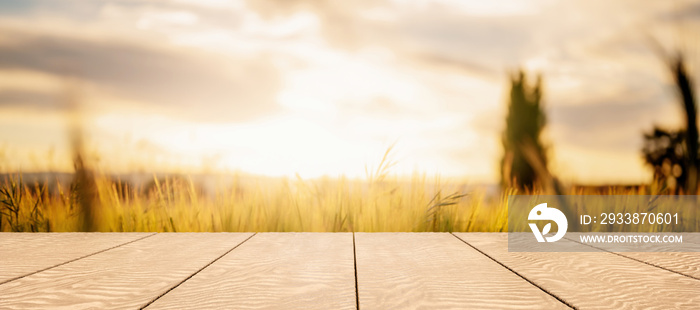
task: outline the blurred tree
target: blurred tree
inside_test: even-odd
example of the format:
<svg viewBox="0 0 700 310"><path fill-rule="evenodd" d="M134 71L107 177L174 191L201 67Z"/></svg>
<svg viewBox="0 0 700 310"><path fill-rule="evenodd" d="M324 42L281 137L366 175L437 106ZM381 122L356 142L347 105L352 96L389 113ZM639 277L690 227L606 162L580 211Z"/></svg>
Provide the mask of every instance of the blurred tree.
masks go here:
<svg viewBox="0 0 700 310"><path fill-rule="evenodd" d="M673 74L675 83L681 95L684 110L686 118L686 130L685 134L687 155L685 159L688 167L686 182L680 184L684 184L687 192L692 195L697 194L698 184L698 141L697 108L693 92L691 80L687 72L683 57L680 53L677 57L671 60L670 67Z"/></svg>
<svg viewBox="0 0 700 310"><path fill-rule="evenodd" d="M505 187L516 187L522 189L532 189L538 182L538 176L547 175L547 160L544 148L540 139L540 134L546 123L545 114L541 106L542 93L541 89L542 81L539 75L534 86L529 86L522 70L511 76L511 87L505 131L503 137L504 156L501 162L501 185Z"/></svg>
<svg viewBox="0 0 700 310"><path fill-rule="evenodd" d="M653 174L654 180L660 182L673 192L677 193L680 188L687 182L688 172L688 162L686 159L686 140L687 134L683 131L669 131L655 127L651 133L644 133L644 143L642 151L645 160L654 170Z"/></svg>
<svg viewBox="0 0 700 310"><path fill-rule="evenodd" d="M651 133L644 134L644 146L642 151L646 162L654 168L654 180L660 181L676 193L682 188L689 194L696 195L698 188L699 138L697 122L697 107L693 92L691 79L687 72L685 63L681 53L674 57L664 56L681 98L686 123L684 130L672 131L667 131L657 128Z"/></svg>

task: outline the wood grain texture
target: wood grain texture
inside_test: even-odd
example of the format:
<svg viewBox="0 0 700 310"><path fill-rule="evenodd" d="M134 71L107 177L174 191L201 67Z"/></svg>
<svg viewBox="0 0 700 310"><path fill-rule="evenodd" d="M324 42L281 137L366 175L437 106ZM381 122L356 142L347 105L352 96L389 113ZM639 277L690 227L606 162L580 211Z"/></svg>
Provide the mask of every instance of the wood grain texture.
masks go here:
<svg viewBox="0 0 700 310"><path fill-rule="evenodd" d="M467 245L448 233L359 233L355 234L360 309L507 309L511 308L568 309L567 306Z"/></svg>
<svg viewBox="0 0 700 310"><path fill-rule="evenodd" d="M0 283L73 260L151 235L151 233L0 233Z"/></svg>
<svg viewBox="0 0 700 310"><path fill-rule="evenodd" d="M610 253L602 252L580 252L576 253L566 252L508 252L507 233L455 233L455 235L527 278L534 283L580 309L696 309L700 303L700 281ZM564 246L573 251L584 245L563 239L556 242L560 246Z"/></svg>
<svg viewBox="0 0 700 310"><path fill-rule="evenodd" d="M618 253L618 254L644 262L671 270L694 278L700 280L700 253L696 252L627 252Z"/></svg>
<svg viewBox="0 0 700 310"><path fill-rule="evenodd" d="M654 244L655 248L660 249L668 248L670 252L621 252L617 254L673 271L700 280L700 252L673 252L678 249L677 244L672 243L668 244ZM696 250L700 249L700 233L683 233L683 244L687 246L686 249Z"/></svg>
<svg viewBox="0 0 700 310"><path fill-rule="evenodd" d="M150 305L147 309L355 309L356 303L355 296L352 233L259 233L239 247Z"/></svg>
<svg viewBox="0 0 700 310"><path fill-rule="evenodd" d="M246 233L199 233L195 234L183 233L164 234L162 233L60 266L0 285L0 309L134 309L146 304L234 247L251 235Z"/></svg>

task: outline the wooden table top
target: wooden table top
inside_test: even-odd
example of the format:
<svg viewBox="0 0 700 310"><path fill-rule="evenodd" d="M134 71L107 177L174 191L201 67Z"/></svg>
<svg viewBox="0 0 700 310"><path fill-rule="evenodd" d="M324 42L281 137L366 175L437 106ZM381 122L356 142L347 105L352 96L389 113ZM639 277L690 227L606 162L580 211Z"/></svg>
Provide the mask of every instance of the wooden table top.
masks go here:
<svg viewBox="0 0 700 310"><path fill-rule="evenodd" d="M508 252L506 233L116 233L0 233L0 309L359 309L602 309L700 309L700 253Z"/></svg>

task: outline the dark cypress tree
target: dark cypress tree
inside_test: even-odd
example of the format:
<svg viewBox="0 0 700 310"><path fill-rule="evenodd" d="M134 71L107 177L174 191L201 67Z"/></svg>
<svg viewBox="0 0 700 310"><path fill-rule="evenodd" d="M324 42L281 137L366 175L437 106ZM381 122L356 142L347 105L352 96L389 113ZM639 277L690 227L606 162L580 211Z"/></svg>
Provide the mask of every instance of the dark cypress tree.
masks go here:
<svg viewBox="0 0 700 310"><path fill-rule="evenodd" d="M533 189L538 182L538 175L546 175L547 160L540 136L546 122L545 114L542 108L542 86L541 77L538 76L536 83L532 86L528 85L525 73L521 70L511 77L511 86L505 130L503 137L504 156L501 162L502 187L516 187L520 189Z"/></svg>

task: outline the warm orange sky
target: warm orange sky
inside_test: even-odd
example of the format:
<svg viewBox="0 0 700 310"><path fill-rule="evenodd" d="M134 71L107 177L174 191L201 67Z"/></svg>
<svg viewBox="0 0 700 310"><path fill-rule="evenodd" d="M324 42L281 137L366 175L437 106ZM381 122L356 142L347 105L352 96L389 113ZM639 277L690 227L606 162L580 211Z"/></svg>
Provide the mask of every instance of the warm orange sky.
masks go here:
<svg viewBox="0 0 700 310"><path fill-rule="evenodd" d="M498 180L508 70L521 66L544 73L548 127L544 139L551 144L552 168L562 179L588 183L649 181L651 171L643 166L640 152L643 131L650 131L654 123L676 128L681 115L672 84L659 58L650 47L650 35L670 50L678 45L690 53L693 75L700 76L696 61L700 15L700 1L560 1L540 0L478 1L228 1L220 0L120 1L19 1L0 2L0 170L70 170L66 136L65 75L73 76L79 85L88 119L87 126L91 148L98 150L101 166L119 172L136 170L241 171L267 175L336 176L364 176L365 165L375 166L389 145L395 144L396 173L407 174L415 170L489 183Z"/></svg>

